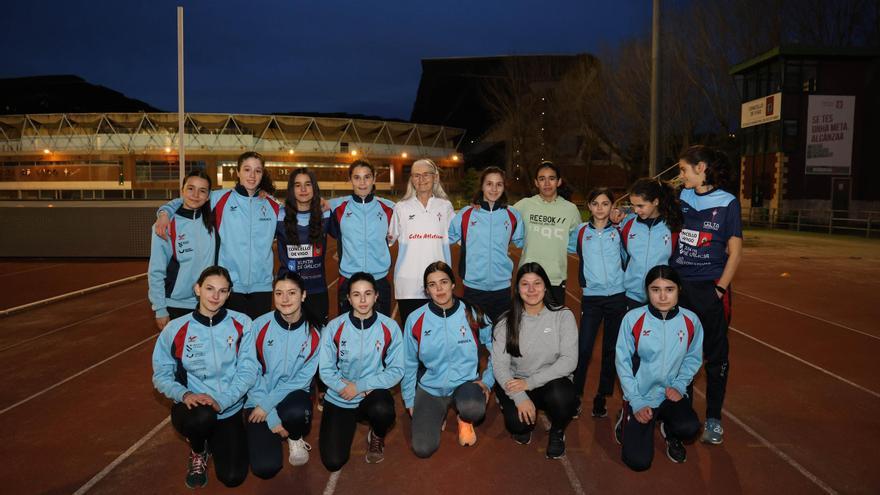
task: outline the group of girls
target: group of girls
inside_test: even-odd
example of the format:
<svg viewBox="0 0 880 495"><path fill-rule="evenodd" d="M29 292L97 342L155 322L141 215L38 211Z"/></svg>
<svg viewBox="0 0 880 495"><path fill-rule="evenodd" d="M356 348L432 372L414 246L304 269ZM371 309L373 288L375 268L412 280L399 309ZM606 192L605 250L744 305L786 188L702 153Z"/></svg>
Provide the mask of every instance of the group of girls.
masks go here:
<svg viewBox="0 0 880 495"><path fill-rule="evenodd" d="M521 205L526 214L507 206L502 169L484 169L474 203L455 214L440 183L438 167L428 159L414 162L405 198L396 204L374 195L375 170L367 161L355 161L349 168L353 194L323 203L315 174L304 168L291 173L283 208L269 196L274 190L259 153L247 152L238 159L239 180L234 189L211 191L210 177L196 170L183 181L182 197L161 208L155 228L150 266L150 298L162 333L154 354L154 384L174 402L173 425L191 444L188 486L203 486L208 454L214 455L218 479L232 487L245 479L248 461L257 477L271 477L281 469L281 439L288 439L291 465L304 464L311 448L305 441L312 415L310 396L315 371L327 388L320 437L321 460L328 469L337 470L347 462L357 421L369 421L367 462L382 461L385 435L396 419L390 389L400 382L404 405L412 416L412 449L421 458L436 451L449 407L457 412L459 444L473 445L492 390L515 442L528 444L540 408L550 420L547 457L561 457L565 450L565 427L577 413L592 345L601 321L620 332L605 332L600 386L593 405L593 416L606 416L605 399L613 391L615 348L625 401L645 396L654 415L638 409L622 416L617 429L626 432L631 417L643 425L664 417L645 377L646 361L659 358L636 334L631 356L638 359L620 360L625 335L634 336L624 310L655 309L651 284L670 282L678 290L662 289L666 302L674 291L673 309L646 312L662 322L687 315L677 306L678 297L698 305L688 319L702 340L701 310L714 314L714 306L704 293L709 279L722 309L705 341L714 343L708 368L719 371L706 390L711 404L703 440L721 443L720 408L727 369L726 323L730 285L741 246L736 199L716 187L723 183L723 155L701 147L682 156L681 173L686 188L696 190L686 208L669 208L676 198L667 185L650 179L638 182L631 193L635 214L621 219L609 190L594 190L588 199L592 220L581 226L557 191L562 179L553 163L542 163L535 181L540 193ZM579 255L583 293L580 337L571 311L563 307L565 270L553 281L542 265L550 264L557 273L559 253L542 253L543 237L561 238ZM339 316L330 322L325 274L326 233L337 238L339 261ZM393 281L404 331L391 319L390 244L400 244ZM457 298L449 248L451 242L461 243L460 275L466 297ZM689 432L669 418L661 426L669 445ZM714 222L722 221L727 238L702 231L707 207ZM525 249L512 285L510 243ZM675 270L649 276L653 267L670 263L685 268L680 281ZM278 240L279 271L273 285L271 249L273 238ZM479 346L489 350L488 366L480 371ZM234 424L242 408L247 427L235 428ZM728 211L720 218L716 209L726 200ZM677 251L682 236L691 251ZM702 347L689 338L687 351ZM526 250L541 263L525 260ZM688 387L678 397L692 398ZM638 435L622 436L625 445Z"/></svg>

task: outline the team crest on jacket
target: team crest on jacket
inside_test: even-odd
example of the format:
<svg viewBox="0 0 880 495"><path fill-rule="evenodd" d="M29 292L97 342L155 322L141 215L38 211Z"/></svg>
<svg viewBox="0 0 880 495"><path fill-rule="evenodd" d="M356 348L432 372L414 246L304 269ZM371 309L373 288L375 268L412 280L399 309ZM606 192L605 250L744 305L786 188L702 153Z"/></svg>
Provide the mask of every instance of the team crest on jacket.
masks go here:
<svg viewBox="0 0 880 495"><path fill-rule="evenodd" d="M262 214L260 215L265 217L267 213L267 210L266 205L261 205L261 210L260 208L261 213Z"/></svg>
<svg viewBox="0 0 880 495"><path fill-rule="evenodd" d="M438 222L442 221L442 215L439 211L436 216L437 216Z"/></svg>
<svg viewBox="0 0 880 495"><path fill-rule="evenodd" d="M670 239L670 235L668 234L666 234L663 236L664 246L668 244Z"/></svg>
<svg viewBox="0 0 880 495"><path fill-rule="evenodd" d="M234 340L232 336L231 335L227 337L227 342L230 348L231 347L233 346Z"/></svg>
<svg viewBox="0 0 880 495"><path fill-rule="evenodd" d="M683 330L679 330L678 334L680 343L681 342L683 342L684 336L684 332Z"/></svg>
<svg viewBox="0 0 880 495"><path fill-rule="evenodd" d="M382 343L377 339L375 343L375 347L377 352L381 352L382 348Z"/></svg>
<svg viewBox="0 0 880 495"><path fill-rule="evenodd" d="M463 326L460 327L460 332L463 339L466 335L465 330L465 327Z"/></svg>
<svg viewBox="0 0 880 495"><path fill-rule="evenodd" d="M377 215L377 219L382 220L384 215L382 211L378 211L376 217Z"/></svg>
<svg viewBox="0 0 880 495"><path fill-rule="evenodd" d="M505 229L509 228L510 226L510 221L505 219L504 224Z"/></svg>

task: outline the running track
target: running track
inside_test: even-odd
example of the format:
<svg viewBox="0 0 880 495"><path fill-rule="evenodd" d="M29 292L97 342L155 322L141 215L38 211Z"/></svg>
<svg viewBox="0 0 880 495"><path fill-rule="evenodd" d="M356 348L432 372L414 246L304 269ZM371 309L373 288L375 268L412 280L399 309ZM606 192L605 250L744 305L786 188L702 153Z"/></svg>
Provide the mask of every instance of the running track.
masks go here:
<svg viewBox="0 0 880 495"><path fill-rule="evenodd" d="M478 493L601 493L638 491L704 493L877 493L880 489L876 460L880 455L880 384L871 364L880 350L880 307L876 304L880 266L877 243L820 237L799 237L760 231L747 233L745 259L735 282L733 329L731 333L731 372L725 414L726 439L723 446L688 445L688 463L676 466L665 458L662 441L657 434L654 466L647 473L632 473L619 461L619 449L611 435L612 418L597 420L584 415L567 429L567 459L562 462L543 459L547 436L539 427L530 446L517 446L509 439L494 400L473 448L457 446L453 415L439 452L430 460L418 460L409 450L409 420L398 403L398 423L388 437L384 464L364 464L366 428L358 428L351 460L337 476L326 473L314 449L309 465L295 469L287 465L275 479L266 482L250 475L238 493L290 492L307 493L443 493L462 487ZM0 385L0 415L5 423L0 435L0 484L6 493L183 493L187 449L168 423L168 403L151 389L149 361L157 330L146 302L146 281L138 279L106 289L0 316L0 373L7 377ZM144 273L146 261L16 261L0 261L1 310ZM579 308L575 261L569 263L569 307ZM695 407L703 418L703 376L698 377ZM590 367L586 396L596 389L596 364ZM212 475L205 493L226 491ZM316 446L320 414L307 440ZM609 411L619 406L619 393L609 402ZM335 306L335 286L331 291L331 306ZM333 261L327 275L336 275Z"/></svg>

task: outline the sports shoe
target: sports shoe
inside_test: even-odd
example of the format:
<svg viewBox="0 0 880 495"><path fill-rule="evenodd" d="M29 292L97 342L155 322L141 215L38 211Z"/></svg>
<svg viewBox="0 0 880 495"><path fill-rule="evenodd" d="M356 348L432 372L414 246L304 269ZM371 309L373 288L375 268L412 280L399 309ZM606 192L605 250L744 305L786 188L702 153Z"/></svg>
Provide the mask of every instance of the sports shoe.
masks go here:
<svg viewBox="0 0 880 495"><path fill-rule="evenodd" d="M705 421L704 430L701 438L701 442L716 445L723 443L723 435L724 431L719 419L710 418Z"/></svg>
<svg viewBox="0 0 880 495"><path fill-rule="evenodd" d="M665 423L660 423L660 431L666 442L666 456L672 461L676 463L684 463L686 460L686 450L680 439L667 437L665 430Z"/></svg>
<svg viewBox="0 0 880 495"><path fill-rule="evenodd" d="M528 432L517 434L512 434L512 437L517 444L522 445L526 445L530 444L532 435L532 431L526 431Z"/></svg>
<svg viewBox="0 0 880 495"><path fill-rule="evenodd" d="M189 460L188 472L185 480L186 486L192 489L204 487L207 483L207 472L208 454L206 450L204 453L197 453L191 450Z"/></svg>
<svg viewBox="0 0 880 495"><path fill-rule="evenodd" d="M604 395L598 394L594 397L593 404L592 417L597 418L603 418L607 416L606 399Z"/></svg>
<svg viewBox="0 0 880 495"><path fill-rule="evenodd" d="M458 418L458 441L461 446L471 446L475 444L477 440L476 434L472 423L465 422L460 418Z"/></svg>
<svg viewBox="0 0 880 495"><path fill-rule="evenodd" d="M305 441L301 438L296 440L288 438L289 454L289 461L292 466L301 466L306 464L309 460L309 452L311 448L310 444Z"/></svg>
<svg viewBox="0 0 880 495"><path fill-rule="evenodd" d="M365 457L367 463L375 464L384 461L384 438L377 435L371 429L367 436L368 450Z"/></svg>
<svg viewBox="0 0 880 495"><path fill-rule="evenodd" d="M622 410L618 413L613 432L615 440L619 445L622 444L622 432L624 415L624 411Z"/></svg>
<svg viewBox="0 0 880 495"><path fill-rule="evenodd" d="M551 429L548 436L548 445L546 453L546 457L550 459L558 459L564 456L565 452L565 435L563 430L557 429Z"/></svg>

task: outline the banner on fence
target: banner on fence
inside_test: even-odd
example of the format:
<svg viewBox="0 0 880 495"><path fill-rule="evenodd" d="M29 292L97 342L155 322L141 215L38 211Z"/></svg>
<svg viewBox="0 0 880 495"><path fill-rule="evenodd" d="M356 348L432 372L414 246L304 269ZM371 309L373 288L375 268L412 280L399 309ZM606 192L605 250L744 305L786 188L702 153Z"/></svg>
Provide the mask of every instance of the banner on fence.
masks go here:
<svg viewBox="0 0 880 495"><path fill-rule="evenodd" d="M827 95L810 95L808 105L805 173L816 175L850 175L853 141L855 96Z"/></svg>

